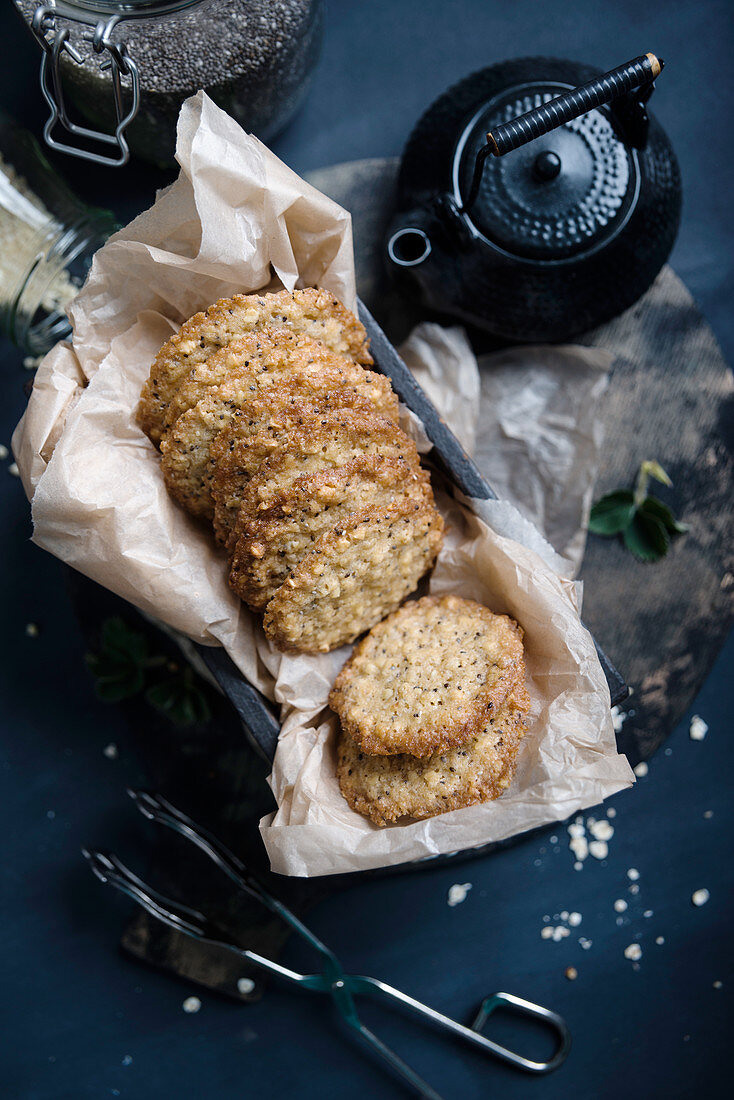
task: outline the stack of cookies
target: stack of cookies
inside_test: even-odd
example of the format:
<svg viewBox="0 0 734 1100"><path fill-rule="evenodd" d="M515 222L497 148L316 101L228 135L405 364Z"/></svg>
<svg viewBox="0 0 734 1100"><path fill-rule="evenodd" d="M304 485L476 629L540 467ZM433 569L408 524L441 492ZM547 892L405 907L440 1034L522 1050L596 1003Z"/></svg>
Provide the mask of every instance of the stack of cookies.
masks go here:
<svg viewBox="0 0 734 1100"><path fill-rule="evenodd" d="M357 647L337 677L328 702L340 719L337 772L340 788L350 807L382 826L405 817L423 818L498 798L508 787L514 774L519 744L524 734L530 701L526 687L522 629L506 615L497 615L476 602L450 595L411 600L370 631Z"/></svg>
<svg viewBox="0 0 734 1100"><path fill-rule="evenodd" d="M212 523L216 538L229 554L229 585L254 610L264 613L264 630L278 647L287 652L326 652L355 639L400 605L435 561L442 541L443 524L434 502L428 475L421 467L415 445L398 426L398 401L387 378L373 371L365 328L332 294L313 288L223 299L185 323L157 354L138 407L138 423L162 453L161 467L168 491L190 514Z"/></svg>

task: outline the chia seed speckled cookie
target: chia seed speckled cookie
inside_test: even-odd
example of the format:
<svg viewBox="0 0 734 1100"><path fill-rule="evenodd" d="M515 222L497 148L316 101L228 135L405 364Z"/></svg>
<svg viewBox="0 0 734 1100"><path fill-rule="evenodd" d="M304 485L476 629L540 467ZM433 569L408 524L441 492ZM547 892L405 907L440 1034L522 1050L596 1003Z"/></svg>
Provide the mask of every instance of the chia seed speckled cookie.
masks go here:
<svg viewBox="0 0 734 1100"><path fill-rule="evenodd" d="M341 792L352 809L370 818L376 825L383 826L405 817L422 819L499 798L509 786L514 774L520 742L526 731L526 718L531 702L525 686L519 683L510 696L491 715L481 730L465 744L421 759L405 754L378 756L365 754L344 730L339 733L337 775Z"/></svg>
<svg viewBox="0 0 734 1100"><path fill-rule="evenodd" d="M254 610L262 610L287 577L312 548L319 537L346 519L349 514L372 508L386 508L397 501L409 498L433 504L428 473L407 464L403 460L371 455L355 459L345 466L324 470L307 477L300 477L277 497L271 507L259 518L246 523L235 543L230 564L229 586Z"/></svg>
<svg viewBox="0 0 734 1100"><path fill-rule="evenodd" d="M497 615L473 600L450 595L425 597L408 603L374 628L357 647L337 677L328 703L339 716L343 727L363 752L378 755L407 753L421 758L465 743L482 731L492 711L498 709L524 675L522 631L507 615Z"/></svg>
<svg viewBox="0 0 734 1100"><path fill-rule="evenodd" d="M233 378L256 375L262 387L279 382L287 385L290 376L307 374L315 378L322 372L331 376L337 372L341 377L341 387L374 385L370 395L372 402L397 422L398 416L398 402L387 379L373 372L366 372L350 359L332 351L323 344L307 336L284 329L272 329L248 334L233 340L191 371L180 384L167 407L164 425L167 432L181 415L194 406L214 388Z"/></svg>
<svg viewBox="0 0 734 1100"><path fill-rule="evenodd" d="M329 468L342 466L364 454L400 459L417 469L420 460L414 444L399 427L384 417L345 408L310 420L280 438L278 451L263 461L255 438L240 440L219 462L212 479L212 493L215 504L215 527L220 538L229 530L234 530L231 546L243 525L271 508L279 494L290 487L296 479Z"/></svg>
<svg viewBox="0 0 734 1100"><path fill-rule="evenodd" d="M238 376L214 388L191 409L182 414L161 442L161 467L168 492L192 514L210 518L215 514L210 488L216 471L210 461L213 442L247 404L284 380L279 376L264 372ZM288 385L292 394L312 395L317 388L328 393L343 388L371 395L385 388L389 391L389 383L383 377L351 364L347 371L342 367L328 367L318 363L305 363L288 375ZM376 420L383 420L395 431L399 431L390 420L375 416Z"/></svg>
<svg viewBox="0 0 734 1100"><path fill-rule="evenodd" d="M152 441L159 444L163 434L167 407L182 381L199 365L235 338L246 333L267 328L283 328L310 336L335 352L363 365L371 365L366 332L355 316L329 292L314 287L301 290L243 295L217 301L205 311L197 314L184 323L179 331L165 343L156 356L148 380L144 385L138 410L138 423Z"/></svg>
<svg viewBox="0 0 734 1100"><path fill-rule="evenodd" d="M294 653L327 652L353 640L392 611L414 590L437 556L443 536L443 521L435 507L413 500L399 502L385 510L374 509L352 514L342 523L320 537L266 606L263 625L267 636L282 651Z"/></svg>

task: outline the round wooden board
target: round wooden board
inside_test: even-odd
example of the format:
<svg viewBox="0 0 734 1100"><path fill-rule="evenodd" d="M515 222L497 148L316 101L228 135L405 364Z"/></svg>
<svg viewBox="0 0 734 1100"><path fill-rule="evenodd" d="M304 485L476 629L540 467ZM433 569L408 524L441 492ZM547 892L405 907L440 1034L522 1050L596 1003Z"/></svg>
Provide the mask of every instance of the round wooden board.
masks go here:
<svg viewBox="0 0 734 1100"><path fill-rule="evenodd" d="M665 559L651 566L639 562L615 539L589 538L581 577L584 582L584 620L633 690L618 741L633 763L651 756L690 706L727 635L734 601L734 564L732 560L732 465L731 440L733 380L716 341L688 291L669 266L665 267L652 287L634 307L577 342L606 348L616 356L603 406L605 436L596 495L632 484L641 460L657 459L673 478L674 489L654 488L690 526L690 532L676 541ZM389 285L382 258L384 235L393 210L398 158L349 162L312 173L307 180L352 213L358 292L395 344L401 342L416 322L427 318ZM478 352L493 346L485 334L471 333Z"/></svg>

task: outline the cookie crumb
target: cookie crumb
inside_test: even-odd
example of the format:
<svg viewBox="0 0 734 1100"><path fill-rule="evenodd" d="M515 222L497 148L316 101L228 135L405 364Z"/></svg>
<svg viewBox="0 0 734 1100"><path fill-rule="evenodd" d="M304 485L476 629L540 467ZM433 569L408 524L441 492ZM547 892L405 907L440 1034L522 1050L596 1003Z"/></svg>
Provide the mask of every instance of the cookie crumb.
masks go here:
<svg viewBox="0 0 734 1100"><path fill-rule="evenodd" d="M17 463L13 462L8 467L8 472L11 476L18 477L20 476L19 469Z"/></svg>
<svg viewBox="0 0 734 1100"><path fill-rule="evenodd" d="M123 1057L121 1065L128 1066L132 1064L133 1060L132 1056L128 1054Z"/></svg>
<svg viewBox="0 0 734 1100"><path fill-rule="evenodd" d="M37 624L33 622L28 622L25 627L25 633L27 637L34 638L38 637L40 632Z"/></svg>
<svg viewBox="0 0 734 1100"><path fill-rule="evenodd" d="M568 924L572 927L577 927L582 921L582 915L579 913L574 911L569 914L568 919Z"/></svg>
<svg viewBox="0 0 734 1100"><path fill-rule="evenodd" d="M638 961L642 955L642 950L639 943L632 943L625 949L624 954L625 958L634 961Z"/></svg>
<svg viewBox="0 0 734 1100"><path fill-rule="evenodd" d="M543 926L540 933L542 939L550 939L553 935L554 929L550 926Z"/></svg>
<svg viewBox="0 0 734 1100"><path fill-rule="evenodd" d="M620 707L615 705L611 709L611 713L613 724L614 732L617 733L621 731L625 722L629 716L627 712L622 711Z"/></svg>
<svg viewBox="0 0 734 1100"><path fill-rule="evenodd" d="M469 892L472 888L472 883L465 883L463 884L455 884L450 887L447 898L447 903L450 907L454 907L464 902Z"/></svg>
<svg viewBox="0 0 734 1100"><path fill-rule="evenodd" d="M595 859L602 860L608 856L608 846L606 842L601 840L594 840L589 843L588 848L589 852Z"/></svg>
<svg viewBox="0 0 734 1100"><path fill-rule="evenodd" d="M656 937L655 943L658 945L662 945L665 943L665 939L663 935Z"/></svg>
<svg viewBox="0 0 734 1100"><path fill-rule="evenodd" d="M706 722L698 715L694 715L691 720L689 728L689 738L696 741L701 741L705 738L709 728Z"/></svg>
<svg viewBox="0 0 734 1100"><path fill-rule="evenodd" d="M627 888L631 894L636 895L639 893L640 886L636 883L634 883Z"/></svg>
<svg viewBox="0 0 734 1100"><path fill-rule="evenodd" d="M717 980L713 982L713 988L718 990L719 989L723 988L723 982L719 980Z"/></svg>
<svg viewBox="0 0 734 1100"><path fill-rule="evenodd" d="M590 831L595 839L601 841L608 841L614 836L614 827L606 820L603 819L598 821L594 821L590 827Z"/></svg>
<svg viewBox="0 0 734 1100"><path fill-rule="evenodd" d="M577 860L574 864L574 870L579 871L583 870L583 863Z"/></svg>
<svg viewBox="0 0 734 1100"><path fill-rule="evenodd" d="M183 1011L188 1014L197 1013L201 1007L201 1002L199 998L195 996L190 996L185 999L182 1005Z"/></svg>
<svg viewBox="0 0 734 1100"><path fill-rule="evenodd" d="M630 868L627 872L627 878L634 882L638 880L640 876L640 872L634 868Z"/></svg>
<svg viewBox="0 0 734 1100"><path fill-rule="evenodd" d="M646 920L647 919L651 918L654 914L653 910L649 909L644 911L643 916Z"/></svg>
<svg viewBox="0 0 734 1100"><path fill-rule="evenodd" d="M612 818L616 817L616 809L613 807L609 807L606 812L608 818Z"/></svg>
<svg viewBox="0 0 734 1100"><path fill-rule="evenodd" d="M237 988L239 993L245 995L252 993L255 988L255 983L253 979L246 977L244 977L237 980Z"/></svg>
<svg viewBox="0 0 734 1100"><path fill-rule="evenodd" d="M695 907L700 907L707 903L710 898L709 889L703 888L695 891L690 899Z"/></svg>
<svg viewBox="0 0 734 1100"><path fill-rule="evenodd" d="M9 455L9 451L6 445L0 444L0 461L7 459Z"/></svg>
<svg viewBox="0 0 734 1100"><path fill-rule="evenodd" d="M649 770L648 766L646 762L642 761L633 769L635 774L638 778L642 778L647 776Z"/></svg>
<svg viewBox="0 0 734 1100"><path fill-rule="evenodd" d="M704 819L710 820L714 815L714 812L711 810L706 810L703 815Z"/></svg>
<svg viewBox="0 0 734 1100"><path fill-rule="evenodd" d="M627 910L629 904L623 899L617 899L614 903L614 908L616 912L621 913Z"/></svg>
<svg viewBox="0 0 734 1100"><path fill-rule="evenodd" d="M568 966L565 971L565 977L571 981L575 980L578 976L578 972L576 968L572 966Z"/></svg>
<svg viewBox="0 0 734 1100"><path fill-rule="evenodd" d="M114 743L109 743L103 750L103 754L109 759L117 759L119 754L117 745Z"/></svg>
<svg viewBox="0 0 734 1100"><path fill-rule="evenodd" d="M583 950L589 950L592 945L592 941L581 936L578 941L580 945Z"/></svg>

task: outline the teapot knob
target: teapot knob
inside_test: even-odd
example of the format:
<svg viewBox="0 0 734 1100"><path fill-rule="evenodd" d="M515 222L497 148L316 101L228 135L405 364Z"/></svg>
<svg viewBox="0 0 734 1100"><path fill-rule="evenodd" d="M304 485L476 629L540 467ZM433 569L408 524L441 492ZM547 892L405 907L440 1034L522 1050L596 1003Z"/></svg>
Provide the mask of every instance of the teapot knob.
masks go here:
<svg viewBox="0 0 734 1100"><path fill-rule="evenodd" d="M536 179L544 182L553 180L558 176L561 170L562 164L560 157L555 153L549 150L540 153L536 158L533 165L533 173Z"/></svg>

